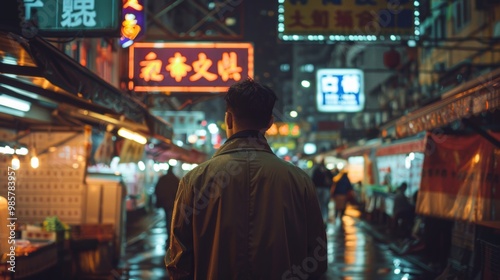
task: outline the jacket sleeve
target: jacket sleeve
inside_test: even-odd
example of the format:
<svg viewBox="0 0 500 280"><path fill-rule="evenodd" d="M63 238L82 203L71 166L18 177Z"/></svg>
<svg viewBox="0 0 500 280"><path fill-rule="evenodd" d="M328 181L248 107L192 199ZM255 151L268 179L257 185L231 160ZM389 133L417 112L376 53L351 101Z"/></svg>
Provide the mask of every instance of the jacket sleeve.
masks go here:
<svg viewBox="0 0 500 280"><path fill-rule="evenodd" d="M318 279L327 271L327 243L325 226L323 220L318 200L315 191L314 187L312 184L307 188L306 195L307 222L307 247L308 257L317 261L318 265L316 270L311 273L309 279Z"/></svg>
<svg viewBox="0 0 500 280"><path fill-rule="evenodd" d="M169 248L167 251L165 258L165 263L171 279L172 280L194 279L193 271L194 267L193 246L193 227L192 223L195 210L193 207L193 191L185 184L184 180L181 180L176 196L173 213L170 234L171 234Z"/></svg>

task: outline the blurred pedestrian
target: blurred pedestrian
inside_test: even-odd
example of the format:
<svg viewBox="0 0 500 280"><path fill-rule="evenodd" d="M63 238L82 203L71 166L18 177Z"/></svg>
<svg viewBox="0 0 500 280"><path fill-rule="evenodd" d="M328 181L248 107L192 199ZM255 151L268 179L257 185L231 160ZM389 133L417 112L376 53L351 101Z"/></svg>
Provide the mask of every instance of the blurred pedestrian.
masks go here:
<svg viewBox="0 0 500 280"><path fill-rule="evenodd" d="M333 176L332 172L326 167L324 158L322 158L318 164L313 168L312 180L316 188L317 195L320 206L323 219L324 223L326 224L328 220L328 206L330 199L330 188L332 184L332 180Z"/></svg>
<svg viewBox="0 0 500 280"><path fill-rule="evenodd" d="M407 183L403 182L396 190L394 197L393 216L395 223L396 229L401 236L405 237L409 237L413 223L415 212L414 208L409 199L405 194L407 189Z"/></svg>
<svg viewBox="0 0 500 280"><path fill-rule="evenodd" d="M334 177L340 173L339 169L336 167L334 167L331 171L333 177Z"/></svg>
<svg viewBox="0 0 500 280"><path fill-rule="evenodd" d="M165 217L167 233L166 247L168 248L170 239L170 232L172 216L174 205L175 198L178 187L180 181L178 177L174 174L171 165L166 174L160 177L157 183L155 188L156 206L158 208L162 208L165 214Z"/></svg>
<svg viewBox="0 0 500 280"><path fill-rule="evenodd" d="M341 220L345 213L346 208L349 197L348 196L353 194L353 186L349 180L347 171L344 169L342 169L339 174L338 174L333 178L333 182L331 190L331 195L334 201L335 205L335 218Z"/></svg>
<svg viewBox="0 0 500 280"><path fill-rule="evenodd" d="M392 180L391 167L387 167L387 169L386 173L383 178L382 185L386 186L387 191L388 193L393 191L392 188Z"/></svg>
<svg viewBox="0 0 500 280"><path fill-rule="evenodd" d="M283 161L273 153L264 136L265 132L273 122L272 112L276 99L275 93L269 88L250 79L246 79L231 86L225 97L226 107L225 120L227 140L218 150L211 159L201 164L182 177L177 195L172 224L172 240L165 261L171 279L290 279L300 277L314 279L325 273L327 266L326 236L314 185L309 177L304 171L290 163Z"/></svg>

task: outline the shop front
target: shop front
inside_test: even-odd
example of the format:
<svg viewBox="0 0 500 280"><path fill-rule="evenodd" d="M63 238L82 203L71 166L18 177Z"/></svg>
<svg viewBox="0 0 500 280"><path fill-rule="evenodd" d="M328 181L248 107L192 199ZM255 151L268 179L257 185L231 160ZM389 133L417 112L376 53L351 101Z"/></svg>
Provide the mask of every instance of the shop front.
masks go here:
<svg viewBox="0 0 500 280"><path fill-rule="evenodd" d="M371 184L367 184L363 186L363 194L365 210L369 217L376 222L385 222L390 223L394 217L394 199L396 190L404 183L408 186L404 194L410 202L414 203L413 197L420 187L420 182L426 142L426 136L415 137L387 142L373 147L369 158L367 153L366 157L371 164L367 166L374 175Z"/></svg>
<svg viewBox="0 0 500 280"><path fill-rule="evenodd" d="M4 243L11 234L4 225L0 234L0 248L2 255L1 276L19 279L42 275L48 271L57 271L57 279L70 279L75 275L103 275L111 273L124 252L126 211L147 205L147 189L155 183L154 159L148 156L145 150L146 146L163 145L173 150L178 149L171 141L174 130L168 123L150 114L146 106L138 99L117 89L40 37L25 38L15 33L0 31L0 161L0 171L5 180L0 183L0 196L15 204L10 212L0 203L1 215L16 218L12 231L15 237L15 247L16 273L11 273L9 261L10 246Z"/></svg>
<svg viewBox="0 0 500 280"><path fill-rule="evenodd" d="M446 266L443 277L459 276L467 278L495 279L500 276L491 262L495 259L495 253L500 252L499 233L500 226L498 185L500 185L500 125L498 121L500 117L500 68L461 85L442 95L441 100L412 112L398 119L392 127L387 127L386 132L397 138L407 138L427 131L427 140L422 169L420 188L416 205L416 212L425 219L425 227L431 229L428 247L440 249L434 251L435 260Z"/></svg>
<svg viewBox="0 0 500 280"><path fill-rule="evenodd" d="M380 139L373 139L358 145L346 148L339 153L341 157L347 160L347 165L348 175L351 182L356 182L354 190L355 190L357 200L360 205L362 210L369 213L373 212L373 205L369 203L370 199L367 195L371 194L371 189L377 180L377 174L375 171L375 157L374 155L376 148L380 146L382 142Z"/></svg>

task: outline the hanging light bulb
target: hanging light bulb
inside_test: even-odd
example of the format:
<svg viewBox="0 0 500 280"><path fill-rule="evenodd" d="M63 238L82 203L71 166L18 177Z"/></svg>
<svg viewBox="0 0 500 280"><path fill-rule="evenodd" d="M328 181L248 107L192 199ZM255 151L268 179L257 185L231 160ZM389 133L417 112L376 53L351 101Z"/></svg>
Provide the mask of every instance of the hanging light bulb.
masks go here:
<svg viewBox="0 0 500 280"><path fill-rule="evenodd" d="M39 159L37 156L36 147L35 138L33 134L31 134L29 138L33 140L32 146L30 150L31 150L31 157L30 164L33 169L37 169L39 166Z"/></svg>
<svg viewBox="0 0 500 280"><path fill-rule="evenodd" d="M32 155L30 163L31 163L31 167L35 169L39 167L39 160L36 153L35 149L33 147Z"/></svg>
<svg viewBox="0 0 500 280"><path fill-rule="evenodd" d="M12 159L11 164L12 169L17 170L20 168L20 161L17 155L15 154L14 154Z"/></svg>

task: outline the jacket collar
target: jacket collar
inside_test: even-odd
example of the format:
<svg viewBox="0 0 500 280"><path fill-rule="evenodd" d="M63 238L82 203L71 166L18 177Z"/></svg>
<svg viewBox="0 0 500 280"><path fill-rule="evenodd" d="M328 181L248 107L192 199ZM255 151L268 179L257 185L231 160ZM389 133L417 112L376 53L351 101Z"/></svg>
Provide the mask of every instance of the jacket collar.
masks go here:
<svg viewBox="0 0 500 280"><path fill-rule="evenodd" d="M258 150L273 153L266 139L263 134L258 131L254 130L244 130L246 131L241 131L231 136L216 152L213 157L224 154L236 152L244 150Z"/></svg>

